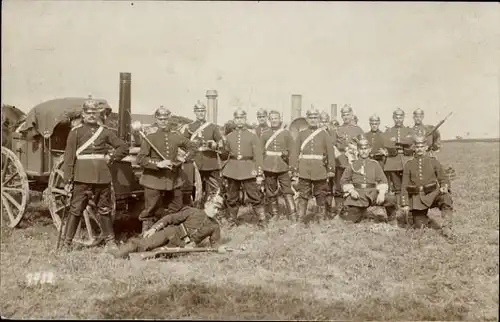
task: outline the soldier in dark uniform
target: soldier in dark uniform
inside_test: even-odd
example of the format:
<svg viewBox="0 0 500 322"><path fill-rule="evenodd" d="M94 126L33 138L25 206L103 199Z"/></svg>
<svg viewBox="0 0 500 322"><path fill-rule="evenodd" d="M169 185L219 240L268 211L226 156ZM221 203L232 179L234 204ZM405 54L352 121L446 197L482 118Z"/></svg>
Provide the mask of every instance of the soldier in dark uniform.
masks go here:
<svg viewBox="0 0 500 322"><path fill-rule="evenodd" d="M174 213L180 210L183 204L182 199L182 189L183 181L181 175L181 166L184 161L191 158L196 148L196 144L178 133L171 131L168 121L171 115L169 110L162 106L156 110L154 114L158 128L156 132L146 135L150 142L163 154L159 155L150 145L146 140L142 140L140 151L137 156L137 163L144 168L143 173L140 179L140 184L144 186L145 209L139 214L139 220L142 221L142 227L143 231L148 230L155 220L155 213L159 208L163 202L163 207L168 207L167 212ZM184 160L178 157L178 148L184 148L187 152Z"/></svg>
<svg viewBox="0 0 500 322"><path fill-rule="evenodd" d="M271 216L278 216L278 191L281 190L286 202L290 218L293 220L296 216L296 209L293 197L294 193L291 187L291 178L289 173L290 169L289 164L290 152L293 148L293 139L289 131L281 127L282 123L280 112L274 110L269 112L269 116L270 128L264 131L260 137L264 152L263 170L264 170L266 192L270 208L270 212Z"/></svg>
<svg viewBox="0 0 500 322"><path fill-rule="evenodd" d="M118 138L114 131L104 126L97 124L102 110L97 101L90 98L83 105L83 123L73 127L68 136L65 150L63 167L65 184L65 191L73 191L70 203L69 216L65 231L64 244L66 250L70 248L83 212L87 205L91 196L96 204L102 233L93 247L104 241L107 247L116 247L115 238L111 213L113 206L111 202L111 173L109 167L112 162L122 160L128 153L128 146L125 142ZM108 145L112 146L115 150L114 154L110 156Z"/></svg>
<svg viewBox="0 0 500 322"><path fill-rule="evenodd" d="M331 207L331 201L328 197L329 188L327 179L334 176L335 163L333 143L330 135L319 124L319 113L317 109L310 109L306 114L309 127L299 132L290 160L294 175L294 180L298 180L297 189L299 193L298 207L298 217L303 219L306 213L308 201L313 195L316 199L316 203L320 208L325 218L334 218L334 213Z"/></svg>
<svg viewBox="0 0 500 322"><path fill-rule="evenodd" d="M422 136L426 137L428 149L431 156L432 155L440 150L441 146L440 138L440 134L438 130L434 131L432 135L427 136L427 134L432 132L435 126L431 125L424 125L423 123L424 115L424 111L421 109L416 109L413 113L414 124L413 129L415 135Z"/></svg>
<svg viewBox="0 0 500 322"><path fill-rule="evenodd" d="M270 127L269 126L267 122L268 114L266 110L262 109L259 109L257 113L257 118L258 124L255 129L255 132L258 137L260 137L264 131L268 129Z"/></svg>
<svg viewBox="0 0 500 322"><path fill-rule="evenodd" d="M365 135L366 139L370 142L371 150L369 157L379 162L383 170L385 161L387 155L387 151L385 148L383 131L379 130L380 120L379 116L373 114L369 119L370 131L366 132Z"/></svg>
<svg viewBox="0 0 500 322"><path fill-rule="evenodd" d="M405 163L412 157L413 153L411 147L413 143L413 130L403 125L405 115L404 111L399 108L393 112L393 118L395 125L385 131L384 136L385 148L387 149L388 153L384 167L392 192L396 195L398 204L400 206L401 186L403 171Z"/></svg>
<svg viewBox="0 0 500 322"><path fill-rule="evenodd" d="M199 171L203 185L203 195L200 206L201 207L208 196L213 194L221 188L221 181L220 170L221 166L219 157L216 151L223 147L223 138L217 125L206 121L206 106L199 101L194 107L194 112L196 116L196 121L186 125L184 131L183 135L191 141L196 143L198 147L194 157L194 161L186 162L183 166L184 171L187 175L187 179L183 188L184 192L184 204L190 205L194 190L194 163Z"/></svg>
<svg viewBox="0 0 500 322"><path fill-rule="evenodd" d="M420 228L424 226L429 226L440 231L446 237L454 237L451 228L453 208L452 199L449 190L449 181L439 161L435 158L427 156L426 152L428 148L425 137L418 136L414 138L415 150L415 157L407 162L404 168L402 184L402 194L401 203L403 211L407 214L410 212L413 219L413 223L416 228ZM441 216L437 220L431 219L427 215L430 208L439 208L441 211Z"/></svg>
<svg viewBox="0 0 500 322"><path fill-rule="evenodd" d="M346 214L341 216L342 219L357 223L365 217L367 208L376 205L385 207L389 218L396 217L396 201L394 195L387 195L388 189L387 179L380 164L376 161L369 158L371 148L368 140L363 138L358 141L357 146L359 153L359 159L353 161L352 165L345 170L340 181L344 192L348 194L344 202L347 209ZM376 218L380 220L386 220L381 218Z"/></svg>
<svg viewBox="0 0 500 322"><path fill-rule="evenodd" d="M259 138L245 127L246 121L246 111L239 109L233 113L236 129L227 135L225 148L229 156L228 160L223 167L222 174L227 180L227 202L231 225L236 225L238 212L241 203L240 196L240 188L244 189L251 205L258 217L260 227L264 227L266 219L265 208L263 194L260 188L264 180L263 173L263 150Z"/></svg>
<svg viewBox="0 0 500 322"><path fill-rule="evenodd" d="M199 247L202 242L209 237L210 247L214 248L217 247L221 240L221 231L219 223L216 218L216 216L222 206L223 200L219 195L213 195L205 202L203 210L191 207L185 207L176 213L166 215L153 225L151 228L144 232L142 238L133 238L117 250L109 252L116 258L127 258L130 253L150 251L162 246L171 247L188 247L192 245Z"/></svg>
<svg viewBox="0 0 500 322"><path fill-rule="evenodd" d="M350 166L348 158L346 155L346 150L355 148L355 144L353 142L353 138L364 135L363 130L358 126L353 124L353 113L352 109L349 105L345 105L341 110L341 116L344 123L336 128L336 140L335 145L336 149L335 153L336 161L335 177L336 181L335 186L335 199L337 214L342 209L343 197L342 189L340 183L340 179L346 168Z"/></svg>

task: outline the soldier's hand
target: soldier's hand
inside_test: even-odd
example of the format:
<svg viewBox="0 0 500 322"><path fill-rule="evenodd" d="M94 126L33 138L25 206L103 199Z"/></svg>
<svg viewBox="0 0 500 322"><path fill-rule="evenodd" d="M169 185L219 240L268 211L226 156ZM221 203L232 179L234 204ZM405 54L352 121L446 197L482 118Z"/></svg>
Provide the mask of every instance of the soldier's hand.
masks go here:
<svg viewBox="0 0 500 322"><path fill-rule="evenodd" d="M143 238L148 238L155 234L156 233L156 229L157 228L153 227L143 233Z"/></svg>
<svg viewBox="0 0 500 322"><path fill-rule="evenodd" d="M207 143L208 147L213 150L217 149L218 145L214 140L208 140Z"/></svg>
<svg viewBox="0 0 500 322"><path fill-rule="evenodd" d="M193 249L195 246L196 245L192 242L191 242L187 244L183 247L189 249Z"/></svg>
<svg viewBox="0 0 500 322"><path fill-rule="evenodd" d="M409 206L403 206L401 209L405 215L408 215L410 211L410 210Z"/></svg>
<svg viewBox="0 0 500 322"><path fill-rule="evenodd" d="M448 186L446 185L443 186L439 188L441 189L439 189L441 194L449 193L448 192Z"/></svg>
<svg viewBox="0 0 500 322"><path fill-rule="evenodd" d="M106 162L109 164L111 160L111 156L108 154L106 154L105 157Z"/></svg>
<svg viewBox="0 0 500 322"><path fill-rule="evenodd" d="M328 172L327 175L329 178L335 177L335 173L333 172Z"/></svg>
<svg viewBox="0 0 500 322"><path fill-rule="evenodd" d="M377 195L376 202L378 205L382 205L384 203L385 199L385 193L380 193Z"/></svg>
<svg viewBox="0 0 500 322"><path fill-rule="evenodd" d="M172 166L172 161L168 160L163 160L159 162L158 161L157 167L160 168L171 168Z"/></svg>
<svg viewBox="0 0 500 322"><path fill-rule="evenodd" d="M356 200L357 199L359 198L359 193L354 189L349 192L351 193L349 193L352 198Z"/></svg>
<svg viewBox="0 0 500 322"><path fill-rule="evenodd" d="M385 156L389 155L388 154L388 150L384 148L380 148L379 151L379 153Z"/></svg>
<svg viewBox="0 0 500 322"><path fill-rule="evenodd" d="M256 182L259 186L260 185L263 183L264 178L261 176L257 176L256 178Z"/></svg>
<svg viewBox="0 0 500 322"><path fill-rule="evenodd" d="M64 186L64 190L69 194L73 189L73 183L69 183Z"/></svg>
<svg viewBox="0 0 500 322"><path fill-rule="evenodd" d="M220 253L227 253L226 247L224 246L220 246L217 248L217 252Z"/></svg>

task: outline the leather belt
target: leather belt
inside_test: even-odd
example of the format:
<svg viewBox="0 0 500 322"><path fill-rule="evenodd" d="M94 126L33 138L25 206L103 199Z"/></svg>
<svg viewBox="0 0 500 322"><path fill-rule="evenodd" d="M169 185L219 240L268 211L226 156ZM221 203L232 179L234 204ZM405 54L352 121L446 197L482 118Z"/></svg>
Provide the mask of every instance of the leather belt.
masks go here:
<svg viewBox="0 0 500 322"><path fill-rule="evenodd" d="M356 188L362 189L369 188L376 188L376 184L366 183L362 183L364 184L354 184L352 185Z"/></svg>
<svg viewBox="0 0 500 322"><path fill-rule="evenodd" d="M422 192L427 193L429 193L436 190L438 186L438 184L436 183L433 183L429 184L421 186L407 186L407 190L409 194L418 194Z"/></svg>
<svg viewBox="0 0 500 322"><path fill-rule="evenodd" d="M78 155L77 158L78 160L82 160L101 159L105 159L105 154L86 154L82 155Z"/></svg>
<svg viewBox="0 0 500 322"><path fill-rule="evenodd" d="M323 155L306 154L302 154L298 157L301 159L316 160L320 160L322 161L324 157L323 156Z"/></svg>
<svg viewBox="0 0 500 322"><path fill-rule="evenodd" d="M231 156L230 159L241 160L253 160L253 157L247 157L239 155L237 156Z"/></svg>
<svg viewBox="0 0 500 322"><path fill-rule="evenodd" d="M265 154L271 156L282 156L282 152L274 151L265 151Z"/></svg>

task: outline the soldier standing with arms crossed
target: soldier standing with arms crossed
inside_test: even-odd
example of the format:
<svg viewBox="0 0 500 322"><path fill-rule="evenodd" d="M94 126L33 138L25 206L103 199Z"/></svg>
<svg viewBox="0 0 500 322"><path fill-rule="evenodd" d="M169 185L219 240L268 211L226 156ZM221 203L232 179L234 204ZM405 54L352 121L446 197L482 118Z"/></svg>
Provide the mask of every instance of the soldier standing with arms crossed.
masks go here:
<svg viewBox="0 0 500 322"><path fill-rule="evenodd" d="M413 219L414 227L419 228L429 225L431 228L439 230L446 238L454 238L451 228L453 208L451 196L449 192L449 181L439 161L435 158L425 155L428 148L425 137L421 136L417 136L414 140L415 148L415 157L407 162L404 167L402 186L402 194L401 203L403 211L407 214L411 212ZM435 220L428 217L428 210L435 207L439 208L441 212L441 216Z"/></svg>
<svg viewBox="0 0 500 322"><path fill-rule="evenodd" d="M98 123L101 111L98 102L90 98L83 105L83 123L73 127L68 135L63 165L65 188L67 192L73 191L70 202L69 217L65 228L64 249L69 250L81 219L82 214L88 203L90 197L93 196L97 207L102 234L92 246L96 246L103 242L109 247L116 247L115 237L111 215L112 208L111 199L111 183L112 177L109 168L110 164L124 158L128 152L128 144L117 137L114 131ZM108 143L116 150L113 155L108 154Z"/></svg>
<svg viewBox="0 0 500 322"><path fill-rule="evenodd" d="M353 112L351 106L345 105L341 110L341 116L344 123L337 128L336 133L336 140L335 145L337 150L335 155L336 159L335 178L335 195L334 193L337 214L341 211L343 202L343 194L340 182L343 173L347 167L350 167L349 161L346 155L346 149L351 148L348 146L353 145L353 138L364 135L363 130L358 126L353 124Z"/></svg>
<svg viewBox="0 0 500 322"><path fill-rule="evenodd" d="M266 110L262 109L259 109L257 113L257 118L258 124L256 128L255 127L255 132L258 137L260 137L265 130L269 129L268 123L267 122L268 114Z"/></svg>
<svg viewBox="0 0 500 322"><path fill-rule="evenodd" d="M223 168L221 175L227 179L227 201L230 220L232 225L236 225L238 212L241 203L240 196L240 188L243 188L247 195L254 211L258 217L260 228L265 227L266 218L263 194L260 188L264 180L263 173L263 150L259 138L253 133L245 127L246 123L246 112L241 109L237 109L233 114L236 127L226 138L225 148L230 156Z"/></svg>
<svg viewBox="0 0 500 322"><path fill-rule="evenodd" d="M334 215L328 195L329 188L327 179L335 176L335 164L334 151L332 139L324 129L325 128L319 126L319 113L317 109L310 109L306 114L307 120L309 127L299 132L291 157L291 167L294 174L294 181L298 179L297 189L299 193L299 199L297 207L298 215L299 219L304 218L306 214L307 206L309 199L314 195L317 204L320 208L325 218L333 218Z"/></svg>
<svg viewBox="0 0 500 322"><path fill-rule="evenodd" d="M183 135L198 146L197 151L194 157L194 161L188 161L184 165L184 171L187 175L187 181L184 186L184 192L183 203L188 205L191 204L190 200L193 195L194 185L194 166L193 162L195 163L199 171L203 185L203 195L201 203L198 207L202 207L204 202L208 196L212 195L221 188L220 163L219 157L216 150L223 146L223 138L217 125L206 121L206 106L198 100L194 107L194 112L196 116L196 120L186 126Z"/></svg>
<svg viewBox="0 0 500 322"><path fill-rule="evenodd" d="M370 131L366 132L365 135L366 138L369 142L371 146L371 150L369 157L379 162L382 168L384 168L385 160L387 155L387 151L385 148L383 131L379 130L380 120L379 116L373 114L369 119Z"/></svg>
<svg viewBox="0 0 500 322"><path fill-rule="evenodd" d="M171 115L169 110L162 106L154 112L158 129L155 133L148 134L147 137L152 144L158 149L161 155L156 152L146 140L142 140L140 151L137 156L137 163L144 168L143 173L140 179L140 184L144 186L145 209L139 214L139 219L142 223L142 232L148 230L155 221L155 213L163 202L164 207L168 205L167 213L173 213L177 212L183 207L182 192L183 181L181 175L181 164L186 160L179 160L177 153L179 148L183 148L187 150L185 159L189 160L196 148L196 144L178 133L171 131L168 121Z"/></svg>
<svg viewBox="0 0 500 322"><path fill-rule="evenodd" d="M296 209L293 197L294 193L291 187L290 167L289 166L290 152L293 148L293 139L289 131L281 127L282 123L280 112L274 110L269 112L269 116L270 128L264 131L261 136L261 144L264 148L264 154L263 167L265 179L265 189L269 201L271 217L277 216L279 208L278 196L279 188L284 196L291 220L295 219L296 215Z"/></svg>
<svg viewBox="0 0 500 322"><path fill-rule="evenodd" d="M386 147L388 154L384 167L389 182L392 186L392 191L396 197L398 206L401 206L401 190L402 178L404 166L414 153L410 146L413 144L413 132L411 128L404 126L404 119L405 115L404 111L398 108L393 113L393 119L395 124L392 128L388 128L384 134ZM396 218L389 218L390 223L394 224Z"/></svg>

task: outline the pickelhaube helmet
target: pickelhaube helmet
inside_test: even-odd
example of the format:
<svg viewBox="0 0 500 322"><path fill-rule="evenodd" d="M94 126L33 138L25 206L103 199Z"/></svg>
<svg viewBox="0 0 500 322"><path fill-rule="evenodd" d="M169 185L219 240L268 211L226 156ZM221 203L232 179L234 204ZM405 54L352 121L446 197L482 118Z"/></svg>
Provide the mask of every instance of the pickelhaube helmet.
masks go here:
<svg viewBox="0 0 500 322"><path fill-rule="evenodd" d="M154 114L154 117L157 118L161 116L166 117L170 117L171 115L171 114L170 110L169 110L163 106L161 106L157 109L156 110Z"/></svg>
<svg viewBox="0 0 500 322"><path fill-rule="evenodd" d="M224 199L223 198L220 194L221 193L216 193L207 200L217 206L222 207L224 203Z"/></svg>
<svg viewBox="0 0 500 322"><path fill-rule="evenodd" d="M370 122L380 122L380 117L378 115L374 114L375 115L370 116L369 121Z"/></svg>
<svg viewBox="0 0 500 322"><path fill-rule="evenodd" d="M245 117L247 114L247 112L241 108L238 108L234 111L233 116L234 117Z"/></svg>
<svg viewBox="0 0 500 322"><path fill-rule="evenodd" d="M396 115L405 116L405 112L400 108L398 108L393 112L393 116L398 116Z"/></svg>
<svg viewBox="0 0 500 322"><path fill-rule="evenodd" d="M316 109L312 104L310 108L306 113L306 117L314 117L312 116L318 117L320 114L318 110L319 109Z"/></svg>
<svg viewBox="0 0 500 322"><path fill-rule="evenodd" d="M415 137L414 135L414 140L413 140L415 145L419 145L426 144L427 142L425 136L420 135L416 135Z"/></svg>
<svg viewBox="0 0 500 322"><path fill-rule="evenodd" d="M415 116L419 115L424 116L424 111L422 109L418 108L413 112L414 117Z"/></svg>
<svg viewBox="0 0 500 322"><path fill-rule="evenodd" d="M361 137L361 138L357 140L357 146L359 149L370 148L370 143L365 137Z"/></svg>
<svg viewBox="0 0 500 322"><path fill-rule="evenodd" d="M343 108L342 106L341 113L341 114L345 114L352 113L352 107L350 106L351 105L345 104Z"/></svg>
<svg viewBox="0 0 500 322"><path fill-rule="evenodd" d="M206 107L202 102L198 100L196 104L194 106L194 112L197 112L206 111Z"/></svg>
<svg viewBox="0 0 500 322"><path fill-rule="evenodd" d="M257 112L257 117L261 116L265 116L265 118L268 114L266 110L261 108L261 110L260 108Z"/></svg>
<svg viewBox="0 0 500 322"><path fill-rule="evenodd" d="M99 101L93 99L91 94L88 98L83 104L83 111L86 112L100 112L104 110L104 109L100 103Z"/></svg>
<svg viewBox="0 0 500 322"><path fill-rule="evenodd" d="M325 122L329 122L330 120L330 116L327 112L323 111L320 115L321 121Z"/></svg>

